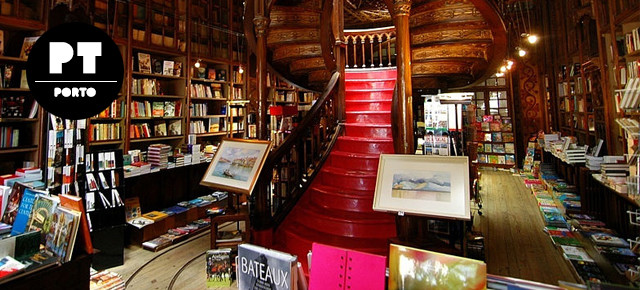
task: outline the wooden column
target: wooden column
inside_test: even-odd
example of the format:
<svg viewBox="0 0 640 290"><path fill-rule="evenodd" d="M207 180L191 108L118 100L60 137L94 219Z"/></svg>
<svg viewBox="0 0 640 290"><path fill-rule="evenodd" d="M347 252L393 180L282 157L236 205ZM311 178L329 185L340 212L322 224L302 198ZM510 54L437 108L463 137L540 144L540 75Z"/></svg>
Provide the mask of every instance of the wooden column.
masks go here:
<svg viewBox="0 0 640 290"><path fill-rule="evenodd" d="M341 123L345 121L345 110L346 106L345 101L345 69L346 61L345 57L346 43L344 36L344 8L342 0L333 0L332 24L332 28L334 36L334 55L336 62L336 67L340 74L338 85L338 94L335 99L334 109L336 120Z"/></svg>
<svg viewBox="0 0 640 290"><path fill-rule="evenodd" d="M270 19L264 16L264 9L256 8L256 10L263 10L261 11L257 11L253 20L256 37L256 49L255 51L257 64L256 67L258 103L257 106L257 138L261 140L265 140L269 138L269 133L267 129L268 115L267 117L268 97L269 92L267 85L267 42L266 31L269 25ZM256 2L256 7L263 7L262 1L258 0Z"/></svg>
<svg viewBox="0 0 640 290"><path fill-rule="evenodd" d="M397 93L393 100L393 118L392 123L394 127L394 146L396 154L414 154L412 98L412 89L411 76L412 72L411 65L411 53L409 23L409 16L411 5L411 0L396 0L394 3L394 10L395 14L394 18L396 26L397 79L396 88Z"/></svg>

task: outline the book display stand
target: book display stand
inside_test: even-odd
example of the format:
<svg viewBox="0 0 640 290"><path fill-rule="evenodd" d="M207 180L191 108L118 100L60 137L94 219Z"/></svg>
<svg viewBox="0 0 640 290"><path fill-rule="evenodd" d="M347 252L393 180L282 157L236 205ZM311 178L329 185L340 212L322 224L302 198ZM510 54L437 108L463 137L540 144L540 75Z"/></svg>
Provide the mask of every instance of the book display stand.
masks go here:
<svg viewBox="0 0 640 290"><path fill-rule="evenodd" d="M225 210L221 213L210 214L211 222L211 248L214 249L221 247L227 247L236 246L241 243L250 241L250 221L248 208L239 204L240 196L237 194L230 193L228 200L228 204ZM239 231L240 231L238 223L243 221L245 229L242 233L242 237L240 240L226 241L219 241L218 238L219 227L224 223L231 222L236 222Z"/></svg>

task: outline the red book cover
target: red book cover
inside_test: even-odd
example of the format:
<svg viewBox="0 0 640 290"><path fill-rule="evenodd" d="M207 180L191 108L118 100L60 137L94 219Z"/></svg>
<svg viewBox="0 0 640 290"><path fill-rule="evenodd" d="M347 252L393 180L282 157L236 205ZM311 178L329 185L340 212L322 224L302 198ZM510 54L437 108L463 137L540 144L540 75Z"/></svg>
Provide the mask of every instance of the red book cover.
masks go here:
<svg viewBox="0 0 640 290"><path fill-rule="evenodd" d="M71 209L77 211L81 213L80 229L85 251L89 254L93 254L93 249L91 239L89 226L84 207L82 198L76 196L64 194L59 194L60 202L60 206Z"/></svg>

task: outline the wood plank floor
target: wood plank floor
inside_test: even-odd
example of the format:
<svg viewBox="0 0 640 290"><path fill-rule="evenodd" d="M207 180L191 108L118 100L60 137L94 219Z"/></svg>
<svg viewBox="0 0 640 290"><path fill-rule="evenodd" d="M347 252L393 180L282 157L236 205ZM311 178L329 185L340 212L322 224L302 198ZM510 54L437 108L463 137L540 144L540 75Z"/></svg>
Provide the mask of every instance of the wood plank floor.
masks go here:
<svg viewBox="0 0 640 290"><path fill-rule="evenodd" d="M520 177L506 171L482 170L480 179L481 195L483 200L482 215L475 215L474 222L474 229L483 232L485 239L485 253L488 273L497 275L513 277L545 283L557 286L559 280L577 282L569 265L564 259L543 230L544 224L535 199Z"/></svg>
<svg viewBox="0 0 640 290"><path fill-rule="evenodd" d="M482 231L485 237L485 252L488 269L487 273L536 281L556 285L559 280L577 282L568 266L543 230L544 226L533 196L523 183L521 178L505 171L483 170L481 180L483 203L483 216L476 215L474 222L474 229ZM125 249L125 265L109 269L119 274L127 281L127 289L205 289L205 251L209 249L209 236L208 232L193 238L189 241L155 253L135 246ZM232 287L219 289L236 289Z"/></svg>

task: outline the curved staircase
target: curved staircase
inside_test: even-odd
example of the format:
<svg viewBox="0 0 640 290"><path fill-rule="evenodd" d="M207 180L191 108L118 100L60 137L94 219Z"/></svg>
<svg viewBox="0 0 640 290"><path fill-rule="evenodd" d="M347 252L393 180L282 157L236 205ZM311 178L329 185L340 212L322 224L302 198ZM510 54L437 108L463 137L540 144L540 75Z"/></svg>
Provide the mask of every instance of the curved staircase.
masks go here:
<svg viewBox="0 0 640 290"><path fill-rule="evenodd" d="M396 76L396 68L375 70L347 70L345 78L346 88L346 135L339 137L328 158L315 179L291 212L276 231L274 248L297 255L307 270L306 256L314 242L383 255L388 255L388 239L396 236L395 219L393 215L372 211L372 204L376 181L379 153L394 153L391 129L391 102Z"/></svg>

